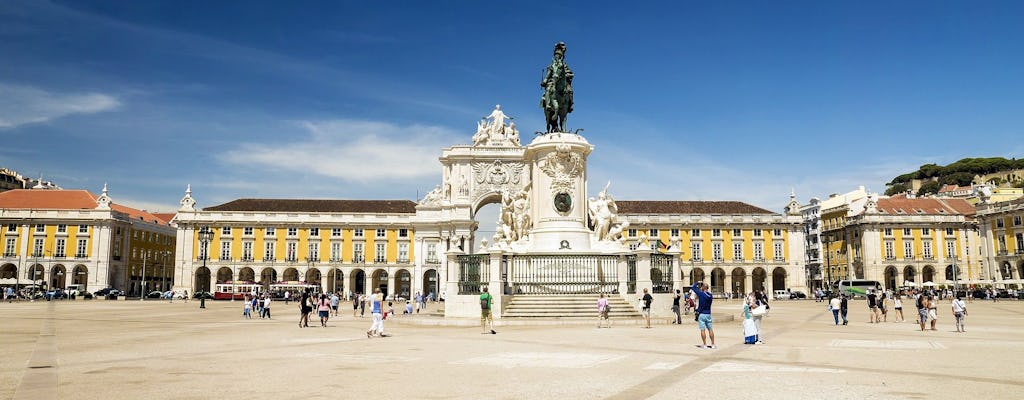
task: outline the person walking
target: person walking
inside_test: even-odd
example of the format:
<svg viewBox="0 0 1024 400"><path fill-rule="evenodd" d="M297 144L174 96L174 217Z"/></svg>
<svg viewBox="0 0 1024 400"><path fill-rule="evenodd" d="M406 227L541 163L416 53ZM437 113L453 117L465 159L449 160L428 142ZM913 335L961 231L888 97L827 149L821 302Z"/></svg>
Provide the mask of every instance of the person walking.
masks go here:
<svg viewBox="0 0 1024 400"><path fill-rule="evenodd" d="M264 315L267 319L271 319L271 296L267 293L264 297L263 302L262 315Z"/></svg>
<svg viewBox="0 0 1024 400"><path fill-rule="evenodd" d="M377 288L369 300L371 304L371 313L373 321L371 326L367 333L367 337L371 338L375 336L382 337L386 337L384 331L383 308L383 300L384 300L381 289Z"/></svg>
<svg viewBox="0 0 1024 400"><path fill-rule="evenodd" d="M958 333L966 332L965 325L965 318L967 314L966 304L958 294L952 302L952 311L954 315L955 321L955 325Z"/></svg>
<svg viewBox="0 0 1024 400"><path fill-rule="evenodd" d="M488 293L488 288L484 287L479 298L481 309L481 323L482 333L496 334L496 332L493 328L493 318L492 314L493 296Z"/></svg>
<svg viewBox="0 0 1024 400"><path fill-rule="evenodd" d="M304 327L308 327L308 323L309 315L312 312L311 289L307 288L307 289L303 291L299 301L300 319L298 323L300 328Z"/></svg>
<svg viewBox="0 0 1024 400"><path fill-rule="evenodd" d="M931 320L930 323L930 329L934 331L937 330L937 308L938 302L934 296L928 296L928 315Z"/></svg>
<svg viewBox="0 0 1024 400"><path fill-rule="evenodd" d="M286 306L289 305L291 295L290 291L285 291L283 298L284 298L285 304Z"/></svg>
<svg viewBox="0 0 1024 400"><path fill-rule="evenodd" d="M886 306L886 302L888 297L886 292L883 291L879 294L877 306L881 314L882 322L887 322L887 313L888 307Z"/></svg>
<svg viewBox="0 0 1024 400"><path fill-rule="evenodd" d="M917 310L918 308L920 330L924 332L928 317L928 310L929 310L927 297L923 294L919 294L917 297L916 304Z"/></svg>
<svg viewBox="0 0 1024 400"><path fill-rule="evenodd" d="M320 321L322 327L326 327L326 325L329 319L331 311L331 302L328 298L326 294L321 294L317 306L317 310Z"/></svg>
<svg viewBox="0 0 1024 400"><path fill-rule="evenodd" d="M893 300L893 308L895 316L895 322L906 322L903 314L902 295L897 293Z"/></svg>
<svg viewBox="0 0 1024 400"><path fill-rule="evenodd" d="M356 294L352 296L353 316L354 317L356 317L359 309L359 298L360 296L357 292Z"/></svg>
<svg viewBox="0 0 1024 400"><path fill-rule="evenodd" d="M833 314L835 323L837 327L839 324L839 318L841 307L841 301L839 297L835 295L829 302L829 308Z"/></svg>
<svg viewBox="0 0 1024 400"><path fill-rule="evenodd" d="M651 305L653 298L646 287L642 290L644 294L641 299L642 303L643 303L641 311L645 322L644 328L650 329Z"/></svg>
<svg viewBox="0 0 1024 400"><path fill-rule="evenodd" d="M842 293L840 299L840 314L842 318L843 324L844 326L848 324L848 317L847 319L848 311L848 299L845 293Z"/></svg>
<svg viewBox="0 0 1024 400"><path fill-rule="evenodd" d="M680 308L681 294L679 289L676 289L673 298L672 310L675 315L675 320L671 323L676 324L681 324L681 317Z"/></svg>
<svg viewBox="0 0 1024 400"><path fill-rule="evenodd" d="M245 296L243 303L244 303L243 308L243 318L247 319L251 319L252 303L249 297Z"/></svg>
<svg viewBox="0 0 1024 400"><path fill-rule="evenodd" d="M879 318L877 303L877 295L873 289L869 289L867 295L867 303L869 310L869 323L877 323Z"/></svg>
<svg viewBox="0 0 1024 400"><path fill-rule="evenodd" d="M330 295L330 305L331 311L336 318L338 315L338 310L341 299L338 293L335 292Z"/></svg>
<svg viewBox="0 0 1024 400"><path fill-rule="evenodd" d="M189 300L189 297L188 290L183 290L183 295L184 301L186 304Z"/></svg>
<svg viewBox="0 0 1024 400"><path fill-rule="evenodd" d="M608 323L608 328L611 328L611 322L609 318L610 306L607 298L601 293L597 302L598 319L598 323L597 327L602 328L606 320Z"/></svg>
<svg viewBox="0 0 1024 400"><path fill-rule="evenodd" d="M703 348L716 349L715 338L712 323L711 307L713 300L713 296L708 292L709 284L702 282L695 282L691 290L698 298L698 304L695 312L698 314L697 321L701 336ZM711 345L707 346L707 339L710 335Z"/></svg>
<svg viewBox="0 0 1024 400"><path fill-rule="evenodd" d="M359 316L362 317L365 315L366 306L367 300L367 294L363 294L359 296L360 302L359 306L360 310Z"/></svg>

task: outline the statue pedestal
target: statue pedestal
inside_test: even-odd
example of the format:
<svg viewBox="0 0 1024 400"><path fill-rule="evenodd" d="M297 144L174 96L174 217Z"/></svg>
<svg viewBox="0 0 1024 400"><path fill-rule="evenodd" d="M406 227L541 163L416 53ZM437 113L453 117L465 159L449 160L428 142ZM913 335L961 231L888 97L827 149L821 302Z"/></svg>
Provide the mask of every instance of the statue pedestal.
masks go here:
<svg viewBox="0 0 1024 400"><path fill-rule="evenodd" d="M592 232L587 228L587 157L594 148L581 135L568 133L552 133L536 137L526 149L524 159L532 165L531 172L532 187L531 194L531 216L533 223L533 228L530 233L530 251L541 252L564 251L578 252L590 249Z"/></svg>

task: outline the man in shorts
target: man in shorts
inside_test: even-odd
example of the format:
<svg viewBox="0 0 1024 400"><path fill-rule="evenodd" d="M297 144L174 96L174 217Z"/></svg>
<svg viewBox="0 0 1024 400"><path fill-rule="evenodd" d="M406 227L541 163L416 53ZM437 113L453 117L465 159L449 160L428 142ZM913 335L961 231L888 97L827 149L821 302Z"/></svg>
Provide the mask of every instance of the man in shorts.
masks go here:
<svg viewBox="0 0 1024 400"><path fill-rule="evenodd" d="M929 303L925 295L922 293L917 295L916 306L918 308L919 316L919 320L920 330L924 332L929 316Z"/></svg>
<svg viewBox="0 0 1024 400"><path fill-rule="evenodd" d="M712 349L718 348L715 344L715 339L712 324L711 306L713 299L712 295L708 292L709 286L703 282L695 282L692 288L692 292L696 294L698 298L698 304L695 313L698 314L697 320L703 345L702 347ZM707 337L710 336L711 342L710 346L707 345Z"/></svg>
<svg viewBox="0 0 1024 400"><path fill-rule="evenodd" d="M644 328L650 328L651 306L653 299L647 288L643 288L643 296L641 299L642 303L643 303L641 311L645 322Z"/></svg>
<svg viewBox="0 0 1024 400"><path fill-rule="evenodd" d="M493 296L488 293L488 288L484 287L479 298L481 306L481 326L484 334L488 333L492 334L496 334L496 332L493 328L493 319L491 310L493 301Z"/></svg>

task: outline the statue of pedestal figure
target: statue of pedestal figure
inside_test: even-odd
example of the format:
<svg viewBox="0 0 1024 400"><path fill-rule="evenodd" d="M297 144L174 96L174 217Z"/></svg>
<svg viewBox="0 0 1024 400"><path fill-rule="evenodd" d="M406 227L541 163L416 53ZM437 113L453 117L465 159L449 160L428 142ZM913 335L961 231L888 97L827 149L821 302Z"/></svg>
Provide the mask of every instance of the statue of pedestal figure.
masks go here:
<svg viewBox="0 0 1024 400"><path fill-rule="evenodd" d="M540 106L544 110L547 123L547 132L565 132L567 115L573 111L573 94L572 83L574 76L573 72L564 61L566 46L564 42L558 42L555 47L551 64L545 70L540 86L544 89Z"/></svg>

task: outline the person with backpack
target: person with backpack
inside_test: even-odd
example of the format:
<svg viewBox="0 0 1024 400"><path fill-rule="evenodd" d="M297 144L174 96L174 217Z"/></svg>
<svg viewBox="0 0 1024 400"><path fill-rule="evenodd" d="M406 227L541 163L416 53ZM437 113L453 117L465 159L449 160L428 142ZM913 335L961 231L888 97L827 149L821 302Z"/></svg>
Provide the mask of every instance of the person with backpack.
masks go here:
<svg viewBox="0 0 1024 400"><path fill-rule="evenodd" d="M597 302L598 315L599 321L597 327L602 328L604 324L603 324L606 320L608 323L608 328L611 328L611 322L609 318L610 305L607 299L602 292Z"/></svg>
<svg viewBox="0 0 1024 400"><path fill-rule="evenodd" d="M493 301L493 296L488 293L488 288L484 287L479 298L481 307L481 326L484 334L488 333L492 334L496 334L496 332L493 328L493 319L491 309Z"/></svg>

